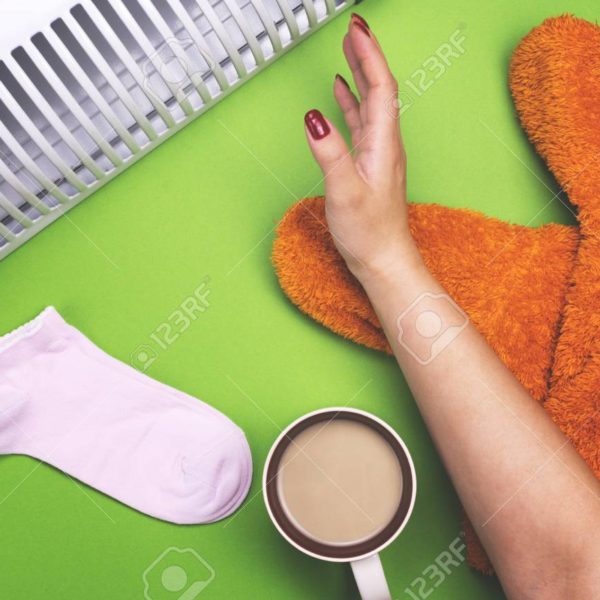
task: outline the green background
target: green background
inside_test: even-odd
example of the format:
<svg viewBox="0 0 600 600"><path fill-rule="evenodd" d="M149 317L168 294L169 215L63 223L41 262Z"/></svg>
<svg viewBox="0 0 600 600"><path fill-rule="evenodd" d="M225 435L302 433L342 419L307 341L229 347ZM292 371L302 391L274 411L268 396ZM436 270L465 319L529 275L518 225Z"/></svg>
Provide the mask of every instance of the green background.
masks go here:
<svg viewBox="0 0 600 600"><path fill-rule="evenodd" d="M142 574L168 547L193 548L214 570L215 576L201 598L357 598L349 566L314 561L287 545L267 519L260 491L260 478L266 453L282 427L305 412L331 405L348 405L373 412L388 421L408 443L416 464L420 486L414 515L403 535L381 555L395 599L411 597L404 591L452 542L460 531L458 502L395 362L390 358L342 340L298 312L281 293L270 263L273 227L293 200L322 192L321 178L305 144L302 120L305 111L316 106L342 126L331 92L334 73L348 75L340 47L348 16L342 15L17 251L0 263L0 331L7 331L30 319L47 305L55 305L63 316L108 352L127 363L141 344L155 347L158 357L148 370L149 375L207 401L235 420L247 433L255 465L254 483L243 508L227 520L208 526L179 527L148 518L28 457L0 458L0 590L6 599L142 599ZM402 127L409 158L409 194L412 201L471 207L517 223L573 222L571 213L554 196L557 186L520 131L507 88L508 60L520 38L546 17L569 11L593 21L599 16L594 0L528 2L366 0L359 8L378 35L401 86L460 27L465 37L465 53L403 114ZM159 348L150 336L208 275L210 307L166 350ZM449 574L429 598L492 599L504 597L497 581L472 572L464 563Z"/></svg>

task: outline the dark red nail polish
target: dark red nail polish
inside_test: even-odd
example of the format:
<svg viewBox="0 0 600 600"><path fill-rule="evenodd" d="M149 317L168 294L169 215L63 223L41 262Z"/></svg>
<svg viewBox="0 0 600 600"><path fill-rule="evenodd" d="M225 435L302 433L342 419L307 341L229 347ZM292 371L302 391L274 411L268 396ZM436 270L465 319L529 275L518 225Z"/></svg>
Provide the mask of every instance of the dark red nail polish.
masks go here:
<svg viewBox="0 0 600 600"><path fill-rule="evenodd" d="M358 14L356 13L352 13L352 18L363 24L367 29L370 29L368 22L362 17Z"/></svg>
<svg viewBox="0 0 600 600"><path fill-rule="evenodd" d="M311 136L315 140L320 140L326 137L330 132L330 127L319 110L313 109L305 114L305 123Z"/></svg>
<svg viewBox="0 0 600 600"><path fill-rule="evenodd" d="M353 19L352 24L365 34L370 37L371 36L370 29L364 25L363 24L363 23L358 20L354 20Z"/></svg>
<svg viewBox="0 0 600 600"><path fill-rule="evenodd" d="M346 88L350 89L350 86L345 78L340 74L336 74L336 79L340 81Z"/></svg>

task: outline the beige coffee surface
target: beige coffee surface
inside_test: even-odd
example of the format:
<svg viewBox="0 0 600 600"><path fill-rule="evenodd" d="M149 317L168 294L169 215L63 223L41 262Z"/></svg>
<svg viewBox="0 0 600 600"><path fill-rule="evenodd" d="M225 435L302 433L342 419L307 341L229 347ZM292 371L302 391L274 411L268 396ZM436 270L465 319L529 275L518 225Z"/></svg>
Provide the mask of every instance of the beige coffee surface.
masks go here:
<svg viewBox="0 0 600 600"><path fill-rule="evenodd" d="M283 454L278 473L277 488L284 511L295 526L307 536L320 542L338 546L353 544L369 539L384 529L392 519L400 503L402 492L402 473L398 459L392 448L382 436L369 426L355 421L340 418L329 422L315 424L298 434Z"/></svg>

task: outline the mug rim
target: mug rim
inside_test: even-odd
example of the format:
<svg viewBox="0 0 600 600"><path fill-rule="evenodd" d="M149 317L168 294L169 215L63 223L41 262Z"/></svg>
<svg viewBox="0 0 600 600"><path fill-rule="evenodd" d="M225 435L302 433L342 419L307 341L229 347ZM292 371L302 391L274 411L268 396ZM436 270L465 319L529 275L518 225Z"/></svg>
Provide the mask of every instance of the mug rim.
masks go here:
<svg viewBox="0 0 600 600"><path fill-rule="evenodd" d="M396 431L387 423L372 413L358 409L346 407L327 407L304 414L288 425L279 435L273 443L266 458L263 471L262 484L263 497L269 516L279 533L293 546L305 554L318 559L337 563L352 562L373 556L389 546L400 534L404 529L412 513L416 498L417 483L416 472L411 455L405 443ZM282 442L293 429L307 421L325 413L334 413L332 420L337 418L342 413L352 414L360 417L359 421L372 421L390 435L400 448L409 471L411 484L409 494L408 503L398 524L389 535L385 535L385 539L375 547L363 552L346 556L330 556L308 549L290 536L280 523L269 500L269 490L273 488L272 482L276 480L276 475L268 477L275 452L280 448ZM382 534L393 522L393 520L380 532L371 538L359 544L368 544ZM311 540L311 544L335 548L335 546L317 542ZM403 494L398 510L403 506L405 499ZM294 528L301 537L309 538ZM290 520L281 509L286 520ZM402 468L402 461L399 455L399 460ZM347 546L349 550L353 546ZM380 435L384 434L379 430Z"/></svg>

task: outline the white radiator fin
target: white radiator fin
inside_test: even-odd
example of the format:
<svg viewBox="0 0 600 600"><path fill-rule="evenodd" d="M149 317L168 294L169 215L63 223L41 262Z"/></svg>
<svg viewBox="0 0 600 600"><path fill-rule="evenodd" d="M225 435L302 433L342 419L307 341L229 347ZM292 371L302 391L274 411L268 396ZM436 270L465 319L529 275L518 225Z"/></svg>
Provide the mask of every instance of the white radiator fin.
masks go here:
<svg viewBox="0 0 600 600"><path fill-rule="evenodd" d="M83 0L42 29L0 61L0 259L8 254L85 197L224 96L354 0Z"/></svg>

